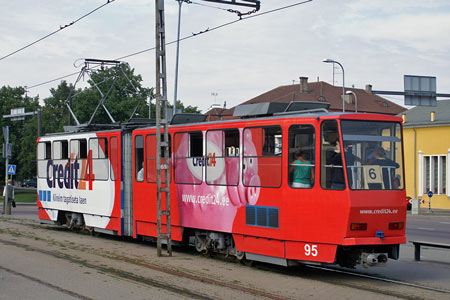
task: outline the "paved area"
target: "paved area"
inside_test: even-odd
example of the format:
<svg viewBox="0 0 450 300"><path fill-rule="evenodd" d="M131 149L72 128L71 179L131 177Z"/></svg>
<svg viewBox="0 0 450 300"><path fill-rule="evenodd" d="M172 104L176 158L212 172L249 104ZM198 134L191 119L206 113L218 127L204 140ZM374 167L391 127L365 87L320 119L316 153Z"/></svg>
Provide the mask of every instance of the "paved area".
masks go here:
<svg viewBox="0 0 450 300"><path fill-rule="evenodd" d="M154 245L107 237L92 237L85 234L78 234L62 229L41 228L33 225L38 223L35 206L31 205L19 205L13 211L13 215L9 217L0 216L0 240L13 242L18 244L0 243L0 299L165 299L181 299L196 298L147 284L151 279L182 290L191 291L207 299L320 299L332 297L338 299L395 299L399 298L416 299L450 299L449 295L366 279L338 274L315 271L305 268L296 268L289 270L285 268L248 267L224 260L203 257L195 254L175 251L173 258L156 258ZM385 267L357 268L358 273L378 276L427 286L433 288L449 289L450 275L450 251L443 249L428 249L423 252L423 260L419 262L414 261L414 249L411 244L401 245L401 257L399 261L390 260ZM418 216L408 213L408 220L423 218L434 220L448 220L450 212L438 211L428 214L424 213ZM139 276L145 281L139 282L132 278L127 279L111 272L114 270L121 270L128 274ZM63 257L57 257L41 252L41 250L64 255ZM270 297L244 291L246 289L265 293ZM208 283L208 279L227 284L223 286ZM159 270L166 267L177 274ZM178 274L188 274L187 278Z"/></svg>

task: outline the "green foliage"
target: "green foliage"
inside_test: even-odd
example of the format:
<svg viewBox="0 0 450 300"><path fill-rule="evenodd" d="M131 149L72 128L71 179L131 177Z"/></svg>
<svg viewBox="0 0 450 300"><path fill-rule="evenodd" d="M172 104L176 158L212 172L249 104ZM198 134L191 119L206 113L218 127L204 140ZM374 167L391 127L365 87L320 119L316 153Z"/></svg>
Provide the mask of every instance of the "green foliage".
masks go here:
<svg viewBox="0 0 450 300"><path fill-rule="evenodd" d="M35 145L37 134L37 127L36 116L32 117L28 116L24 120L16 121L6 118L0 118L0 127L10 126L9 142L13 145L13 157L9 163L17 165L17 173L16 178L20 180L27 178L32 178L36 172L35 156L36 158ZM0 88L0 116L9 115L12 108L17 108L24 107L26 112L31 112L36 111L39 107L38 97L32 98L26 96L25 89L21 87L17 87L13 88L8 86L4 86ZM0 161L0 177L3 184L5 179L5 162L2 158ZM1 133L2 144L4 142L3 131Z"/></svg>
<svg viewBox="0 0 450 300"><path fill-rule="evenodd" d="M72 103L74 112L80 123L88 123L100 102L102 98L102 93L105 97L104 105L116 122L125 122L129 120L137 105L139 105L134 117L144 118L148 117L148 107L147 100L151 94L153 98L153 89L145 88L141 86L142 79L141 75L135 75L133 70L127 63L123 63L118 66L111 68L100 68L92 73L88 82L91 87L86 88L73 99ZM100 106L93 118L92 123L103 124L112 123L104 109ZM96 84L101 93L97 91Z"/></svg>
<svg viewBox="0 0 450 300"><path fill-rule="evenodd" d="M69 124L69 118L70 114L65 104L65 101L73 88L72 84L68 85L66 81L62 81L56 89L52 88L50 90L51 96L44 99L44 106L42 110L42 134L45 135L46 133L63 132L63 126ZM81 91L80 89L73 91L73 93L77 93Z"/></svg>
<svg viewBox="0 0 450 300"><path fill-rule="evenodd" d="M184 113L201 113L197 106L190 106L190 105L186 107L185 108L184 104L179 100L178 99L176 105L177 109L182 109L180 110ZM171 107L173 107L172 105Z"/></svg>

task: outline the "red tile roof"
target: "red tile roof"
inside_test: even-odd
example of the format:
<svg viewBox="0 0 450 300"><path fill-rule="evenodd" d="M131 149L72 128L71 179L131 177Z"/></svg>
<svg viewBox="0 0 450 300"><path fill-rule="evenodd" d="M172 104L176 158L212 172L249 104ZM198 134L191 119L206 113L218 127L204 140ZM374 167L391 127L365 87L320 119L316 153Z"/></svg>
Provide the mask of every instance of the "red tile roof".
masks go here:
<svg viewBox="0 0 450 300"><path fill-rule="evenodd" d="M262 94L240 104L249 104L267 102L278 102L305 101L323 101L331 104L329 111L342 111L342 87L337 86L333 86L325 82L308 82L308 89L306 93L300 93L300 84L295 84L278 87ZM367 92L363 89L351 88L345 88L345 91L353 91L357 97L357 106L358 112L380 113L382 114L397 115L407 109L379 96ZM224 119L232 118L234 108L222 110L221 115ZM355 104L353 99L353 103L345 103L345 112L355 112ZM217 115L217 111L213 112Z"/></svg>

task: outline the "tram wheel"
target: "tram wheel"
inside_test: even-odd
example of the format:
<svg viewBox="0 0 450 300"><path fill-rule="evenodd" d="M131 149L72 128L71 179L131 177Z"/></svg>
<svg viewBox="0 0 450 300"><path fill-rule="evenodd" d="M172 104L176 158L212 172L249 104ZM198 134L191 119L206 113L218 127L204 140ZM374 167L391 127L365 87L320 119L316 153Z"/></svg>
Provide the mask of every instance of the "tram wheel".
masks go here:
<svg viewBox="0 0 450 300"><path fill-rule="evenodd" d="M236 255L235 255L236 257L239 261L243 261L245 258L245 252L241 251L236 251Z"/></svg>
<svg viewBox="0 0 450 300"><path fill-rule="evenodd" d="M207 254L207 250L205 246L204 248L204 243L200 238L196 236L195 239L195 243L194 241L196 251L200 253L201 253L205 254L205 250Z"/></svg>
<svg viewBox="0 0 450 300"><path fill-rule="evenodd" d="M246 259L245 254L245 252L241 251L237 251L235 255L239 262L244 265L250 267L252 266L254 261Z"/></svg>

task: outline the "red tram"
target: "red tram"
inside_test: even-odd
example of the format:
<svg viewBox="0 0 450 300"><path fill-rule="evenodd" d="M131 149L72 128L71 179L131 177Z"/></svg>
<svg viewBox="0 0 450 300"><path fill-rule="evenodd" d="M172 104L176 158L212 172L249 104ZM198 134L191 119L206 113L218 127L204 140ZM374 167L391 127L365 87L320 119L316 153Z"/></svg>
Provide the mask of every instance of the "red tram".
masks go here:
<svg viewBox="0 0 450 300"><path fill-rule="evenodd" d="M406 217L401 118L384 115L310 112L301 114L284 114L255 118L173 125L169 126L170 140L170 180L172 240L182 242L193 241L198 251L212 251L233 255L238 258L287 265L296 262L334 263L353 268L356 264L371 265L386 262L388 258L399 259L399 244L405 243L405 225ZM157 237L156 202L156 127L123 126L117 129L48 135L37 140L39 217L41 222L85 228L98 232L137 238Z"/></svg>

